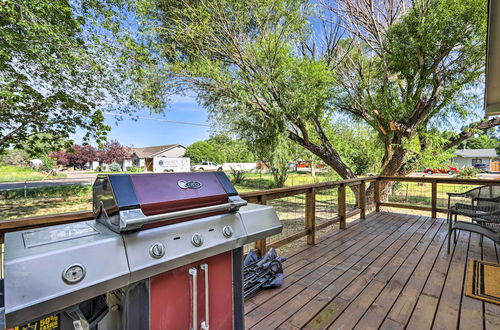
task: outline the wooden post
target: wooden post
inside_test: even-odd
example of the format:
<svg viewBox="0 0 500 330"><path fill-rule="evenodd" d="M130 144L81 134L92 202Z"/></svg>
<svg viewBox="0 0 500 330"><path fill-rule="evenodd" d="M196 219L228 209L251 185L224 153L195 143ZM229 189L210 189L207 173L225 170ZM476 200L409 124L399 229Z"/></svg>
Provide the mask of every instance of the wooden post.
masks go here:
<svg viewBox="0 0 500 330"><path fill-rule="evenodd" d="M262 239L261 239L254 242L254 248L256 251L257 255L261 256L262 257L267 251L267 243L266 238ZM266 205L266 201L265 196L259 196L258 199L258 204Z"/></svg>
<svg viewBox="0 0 500 330"><path fill-rule="evenodd" d="M4 271L5 253L5 245L3 244L1 244L1 254L0 259L1 257L0 264L0 278L2 278L3 279L5 275Z"/></svg>
<svg viewBox="0 0 500 330"><path fill-rule="evenodd" d="M431 184L432 184L431 197L431 217L435 219L437 216L437 180L433 180Z"/></svg>
<svg viewBox="0 0 500 330"><path fill-rule="evenodd" d="M305 227L308 231L307 240L307 244L311 245L315 245L315 207L316 197L315 199L316 193L315 188L310 188L306 196L305 223Z"/></svg>
<svg viewBox="0 0 500 330"><path fill-rule="evenodd" d="M345 229L346 227L346 200L345 185L341 184L338 189L338 216L340 217L339 228L341 229Z"/></svg>
<svg viewBox="0 0 500 330"><path fill-rule="evenodd" d="M360 217L361 219L365 219L366 217L366 186L365 181L362 180L359 186L359 193L358 200L360 211Z"/></svg>
<svg viewBox="0 0 500 330"><path fill-rule="evenodd" d="M377 181L374 182L374 194L375 210L376 212L380 212L380 182L378 178Z"/></svg>

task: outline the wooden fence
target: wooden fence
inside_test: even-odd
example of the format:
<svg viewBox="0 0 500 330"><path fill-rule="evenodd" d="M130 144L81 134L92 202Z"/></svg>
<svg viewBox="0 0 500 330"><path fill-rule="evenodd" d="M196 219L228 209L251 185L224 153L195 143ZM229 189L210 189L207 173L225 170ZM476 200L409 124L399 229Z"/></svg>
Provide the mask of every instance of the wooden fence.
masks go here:
<svg viewBox="0 0 500 330"><path fill-rule="evenodd" d="M304 203L301 207L305 208L302 227L285 236L278 239L258 240L254 245L260 254L272 247L279 247L299 239L306 237L308 244L316 244L316 232L338 222L340 230L346 228L346 219L359 214L361 219L365 219L368 210L380 211L381 207L399 208L426 211L430 212L431 217L435 218L438 212L446 212L446 208L438 206L438 191L440 186L456 186L463 190L480 185L500 185L500 180L464 179L441 177L395 177L374 176L360 178L265 190L241 194L242 198L251 203L267 204L273 201L300 195L305 195ZM0 243L3 243L4 233L51 225L68 223L92 219L93 215L91 211L76 212L0 221ZM387 200L381 200L380 187L387 181L391 186L396 182L414 183L430 186L430 191L422 190L423 198L429 201L429 205L420 205L390 201L390 194ZM318 195L327 190L334 191L331 196L336 196L336 201L331 200L326 203L336 203L335 214L328 215L327 220L317 224L317 213ZM355 203L349 209L346 197L346 190L351 187L356 187L348 193L356 192ZM407 189L407 195L412 192ZM441 190L442 195L447 191Z"/></svg>

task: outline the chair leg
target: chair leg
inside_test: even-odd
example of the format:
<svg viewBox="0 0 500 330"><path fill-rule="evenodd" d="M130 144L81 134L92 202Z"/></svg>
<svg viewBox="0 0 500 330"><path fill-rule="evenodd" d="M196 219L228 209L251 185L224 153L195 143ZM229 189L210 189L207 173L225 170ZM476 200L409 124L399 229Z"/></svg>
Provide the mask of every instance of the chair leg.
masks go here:
<svg viewBox="0 0 500 330"><path fill-rule="evenodd" d="M454 244L456 244L457 240L457 230L453 230ZM455 214L455 221L453 222L457 222L457 214Z"/></svg>
<svg viewBox="0 0 500 330"><path fill-rule="evenodd" d="M452 225L451 218L448 224L447 247L447 251L449 255L450 252L451 237L452 231Z"/></svg>

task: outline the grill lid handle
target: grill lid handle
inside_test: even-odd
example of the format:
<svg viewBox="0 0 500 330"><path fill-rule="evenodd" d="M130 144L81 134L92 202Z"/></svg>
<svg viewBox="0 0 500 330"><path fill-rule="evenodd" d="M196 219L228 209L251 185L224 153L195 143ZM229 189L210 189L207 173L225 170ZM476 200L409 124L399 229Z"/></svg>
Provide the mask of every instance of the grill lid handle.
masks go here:
<svg viewBox="0 0 500 330"><path fill-rule="evenodd" d="M139 209L131 210L125 210L120 212L121 218L120 230L123 231L138 229L143 225L174 219L200 215L221 211L226 211L233 212L239 210L240 207L247 205L247 202L238 196L229 196L229 203L184 210L161 214L156 215L146 216Z"/></svg>

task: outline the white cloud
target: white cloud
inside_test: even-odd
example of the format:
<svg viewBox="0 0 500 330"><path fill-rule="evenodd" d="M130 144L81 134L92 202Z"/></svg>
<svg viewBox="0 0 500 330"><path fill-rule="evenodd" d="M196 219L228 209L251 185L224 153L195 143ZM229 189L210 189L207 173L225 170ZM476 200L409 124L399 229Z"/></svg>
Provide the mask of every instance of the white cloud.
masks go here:
<svg viewBox="0 0 500 330"><path fill-rule="evenodd" d="M196 100L194 95L172 95L169 101L170 104L191 104L196 103Z"/></svg>

